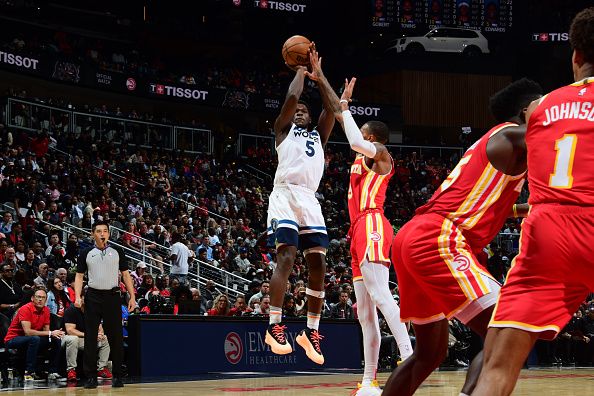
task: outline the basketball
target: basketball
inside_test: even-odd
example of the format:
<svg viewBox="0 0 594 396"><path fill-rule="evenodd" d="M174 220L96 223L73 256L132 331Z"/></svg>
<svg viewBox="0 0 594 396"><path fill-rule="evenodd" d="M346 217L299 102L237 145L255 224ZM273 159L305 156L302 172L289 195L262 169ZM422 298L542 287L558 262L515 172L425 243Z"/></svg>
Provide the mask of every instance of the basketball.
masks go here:
<svg viewBox="0 0 594 396"><path fill-rule="evenodd" d="M286 40L282 48L282 55L284 59L286 64L291 67L299 66L305 66L309 64L309 47L311 42L306 37L299 35L295 35Z"/></svg>

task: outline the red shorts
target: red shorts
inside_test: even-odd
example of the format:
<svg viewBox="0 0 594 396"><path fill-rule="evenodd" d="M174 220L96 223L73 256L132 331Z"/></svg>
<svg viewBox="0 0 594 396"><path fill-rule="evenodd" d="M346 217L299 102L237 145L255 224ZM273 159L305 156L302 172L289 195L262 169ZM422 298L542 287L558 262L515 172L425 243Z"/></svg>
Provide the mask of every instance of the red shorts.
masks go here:
<svg viewBox="0 0 594 396"><path fill-rule="evenodd" d="M378 211L371 211L356 219L349 232L351 236L351 245L350 250L352 258L352 268L353 282L362 278L360 266L363 261L385 263L388 267L390 264L390 250L393 237L393 230L391 225L384 215Z"/></svg>
<svg viewBox="0 0 594 396"><path fill-rule="evenodd" d="M473 313L466 312L465 315L476 315L480 310L494 304L500 286L476 258L461 231L448 219L436 214L417 215L397 233L392 248L392 259L397 273L401 305L400 304L402 322L410 321L420 324L428 323L455 316L468 307ZM484 303L482 308L476 306ZM478 303L470 306L474 301Z"/></svg>
<svg viewBox="0 0 594 396"><path fill-rule="evenodd" d="M489 327L510 327L532 332L541 333L540 338L552 340L568 322L574 313L590 292L594 290L594 258L591 253L594 242L594 207L544 204L534 206L523 223L520 241L520 252L513 262Z"/></svg>

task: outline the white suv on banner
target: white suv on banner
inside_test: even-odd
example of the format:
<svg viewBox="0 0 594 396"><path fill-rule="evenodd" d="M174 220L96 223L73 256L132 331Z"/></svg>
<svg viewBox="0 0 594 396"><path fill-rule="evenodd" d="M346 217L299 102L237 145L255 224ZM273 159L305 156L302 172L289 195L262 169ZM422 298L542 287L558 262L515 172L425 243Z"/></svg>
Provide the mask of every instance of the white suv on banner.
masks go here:
<svg viewBox="0 0 594 396"><path fill-rule="evenodd" d="M460 53L466 56L474 56L489 53L489 48L487 40L480 31L460 28L441 27L433 29L423 36L411 37L404 37L397 40L396 44L388 48L387 51L391 51L395 49L398 53L404 52L409 53L419 53L427 51L432 52L441 52Z"/></svg>

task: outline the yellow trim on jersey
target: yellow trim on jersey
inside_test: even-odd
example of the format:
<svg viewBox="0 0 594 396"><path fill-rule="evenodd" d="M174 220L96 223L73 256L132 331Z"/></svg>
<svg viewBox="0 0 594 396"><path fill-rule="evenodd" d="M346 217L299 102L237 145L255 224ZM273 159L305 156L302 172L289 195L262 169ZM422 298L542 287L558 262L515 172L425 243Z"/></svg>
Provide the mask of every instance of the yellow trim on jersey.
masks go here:
<svg viewBox="0 0 594 396"><path fill-rule="evenodd" d="M522 322L514 321L499 321L491 320L488 327L505 327L505 328L509 327L516 328L530 332L535 332L554 331L559 334L560 328L553 324L548 325L544 326L537 326L530 324Z"/></svg>
<svg viewBox="0 0 594 396"><path fill-rule="evenodd" d="M367 165L365 160L366 156L361 154L360 157L361 159L362 157L362 165L366 171L371 172L373 172Z"/></svg>
<svg viewBox="0 0 594 396"><path fill-rule="evenodd" d="M366 216L366 230L367 248L367 252L368 260L371 261L376 261L375 253L373 247L373 242L370 237L370 234L374 231L373 228L372 216Z"/></svg>
<svg viewBox="0 0 594 396"><path fill-rule="evenodd" d="M424 318L414 317L400 318L401 323L412 322L418 324L424 324L438 321L446 318L445 314L443 312L441 313Z"/></svg>
<svg viewBox="0 0 594 396"><path fill-rule="evenodd" d="M360 211L366 210L365 209L365 204L367 200L367 198L369 194L369 190L371 181L375 175L374 173L369 172L366 176L361 190L360 203Z"/></svg>
<svg viewBox="0 0 594 396"><path fill-rule="evenodd" d="M375 213L375 215L378 231L381 237L381 240L377 242L378 246L379 260L383 262L388 262L391 260L383 255L383 249L385 241L384 229L384 225L382 217L379 213Z"/></svg>
<svg viewBox="0 0 594 396"><path fill-rule="evenodd" d="M483 216L490 207L499 199L502 193L505 189L511 180L510 176L503 175L497 183L497 184L486 199L483 202L479 208L475 212L472 216L468 217L465 221L458 226L463 229L470 229L474 227Z"/></svg>
<svg viewBox="0 0 594 396"><path fill-rule="evenodd" d="M375 184L372 188L372 190L370 196L370 204L369 208L376 208L377 206L375 200L383 181L385 177L386 176L378 175L379 176L375 183Z"/></svg>
<svg viewBox="0 0 594 396"><path fill-rule="evenodd" d="M357 276L353 278L353 282L363 281L363 276Z"/></svg>
<svg viewBox="0 0 594 396"><path fill-rule="evenodd" d="M592 83L594 82L594 77L588 77L590 78L585 78L579 81L575 82L569 85L576 87Z"/></svg>
<svg viewBox="0 0 594 396"><path fill-rule="evenodd" d="M458 271L452 266L453 259L454 257L449 247L453 223L450 219L446 218L442 224L441 234L438 238L438 250L442 259L443 259L451 273L457 281L466 298L474 300L478 298L478 297L474 291L470 282L464 272Z"/></svg>
<svg viewBox="0 0 594 396"><path fill-rule="evenodd" d="M458 209L454 213L450 213L448 217L453 220L454 220L468 213L469 210L476 204L483 194L493 179L497 171L490 163L485 168L481 176L471 191L468 195L466 199Z"/></svg>

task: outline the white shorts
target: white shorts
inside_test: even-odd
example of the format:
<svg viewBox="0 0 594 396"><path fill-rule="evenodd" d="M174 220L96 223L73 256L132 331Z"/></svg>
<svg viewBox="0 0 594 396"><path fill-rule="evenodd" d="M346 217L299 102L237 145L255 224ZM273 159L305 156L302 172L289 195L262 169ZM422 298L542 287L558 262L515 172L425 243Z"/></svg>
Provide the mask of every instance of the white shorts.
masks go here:
<svg viewBox="0 0 594 396"><path fill-rule="evenodd" d="M270 195L267 222L267 231L269 238L269 243L274 243L277 247L285 244L295 246L302 250L318 247L327 248L329 243L325 223L320 204L316 197L314 192L304 187L293 185L275 185Z"/></svg>
<svg viewBox="0 0 594 396"><path fill-rule="evenodd" d="M477 315L484 310L496 304L500 293L501 287L499 283L487 276L483 276L483 280L489 284L489 288L491 292L473 301L456 314L454 316L463 323L466 324L472 320Z"/></svg>

